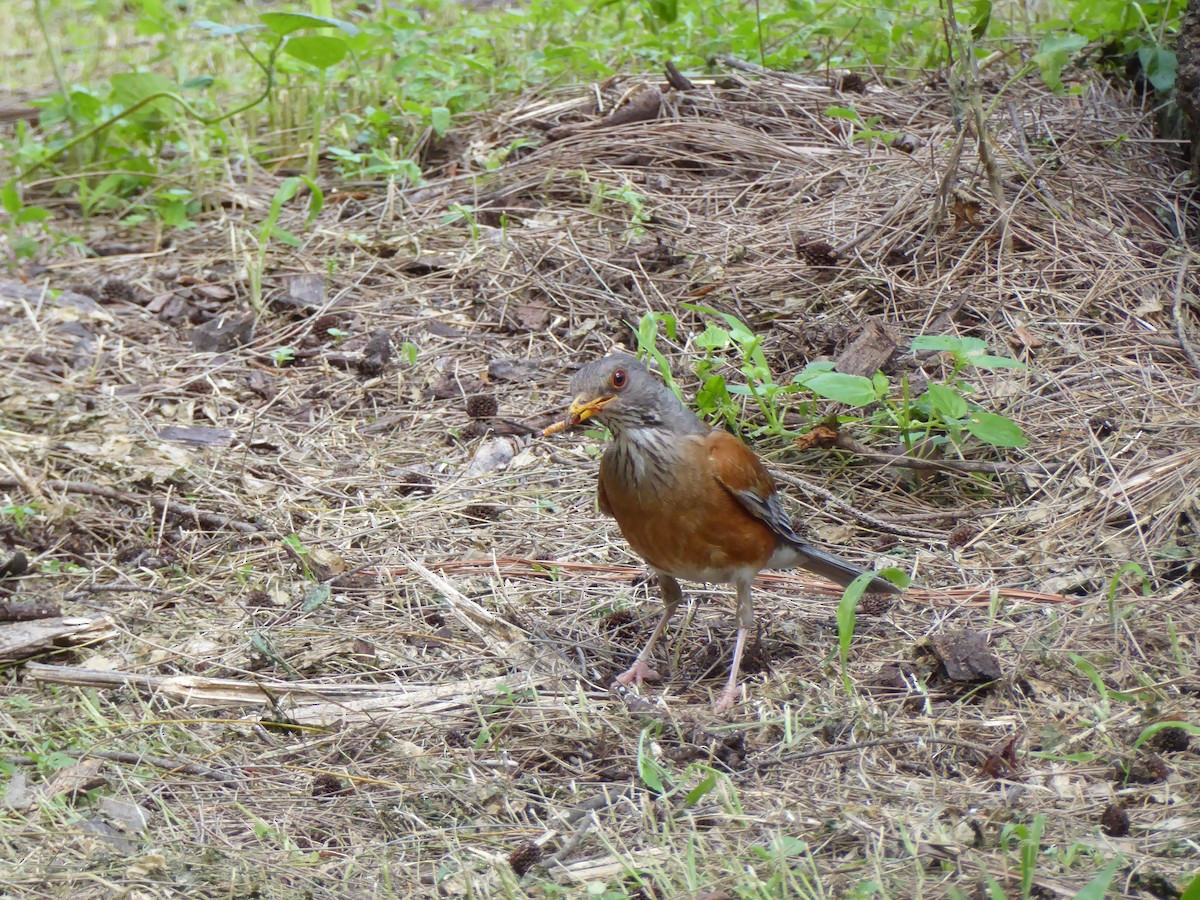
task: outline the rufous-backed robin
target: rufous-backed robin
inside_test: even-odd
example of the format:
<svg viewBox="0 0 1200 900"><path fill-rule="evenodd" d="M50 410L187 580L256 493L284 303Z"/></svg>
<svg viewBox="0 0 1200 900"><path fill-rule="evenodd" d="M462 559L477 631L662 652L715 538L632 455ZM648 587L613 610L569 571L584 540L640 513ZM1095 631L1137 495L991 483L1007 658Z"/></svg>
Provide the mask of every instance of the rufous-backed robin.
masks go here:
<svg viewBox="0 0 1200 900"><path fill-rule="evenodd" d="M633 356L616 353L582 367L571 380L572 401L566 421L545 430L548 435L593 419L607 427L614 437L601 459L598 482L599 507L614 518L628 543L658 575L664 611L651 637L631 667L616 680L624 685L660 678L650 665L651 654L683 597L678 580L734 584L737 592L737 634L728 681L714 708L721 714L736 705L739 694L739 670L747 637L754 621L750 586L760 570L802 567L844 586L861 574L859 567L801 541L784 511L772 477L754 452L735 436L703 423ZM895 593L900 588L877 576L867 589Z"/></svg>

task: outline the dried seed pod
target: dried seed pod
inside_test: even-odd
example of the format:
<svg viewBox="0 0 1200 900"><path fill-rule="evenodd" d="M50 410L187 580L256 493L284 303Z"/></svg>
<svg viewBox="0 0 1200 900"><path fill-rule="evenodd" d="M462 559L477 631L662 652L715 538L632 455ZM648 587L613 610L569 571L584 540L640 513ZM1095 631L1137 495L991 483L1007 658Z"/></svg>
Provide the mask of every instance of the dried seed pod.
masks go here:
<svg viewBox="0 0 1200 900"><path fill-rule="evenodd" d="M509 855L508 860L510 866L518 877L524 876L531 868L542 860L544 854L541 847L532 841L525 841L517 846Z"/></svg>

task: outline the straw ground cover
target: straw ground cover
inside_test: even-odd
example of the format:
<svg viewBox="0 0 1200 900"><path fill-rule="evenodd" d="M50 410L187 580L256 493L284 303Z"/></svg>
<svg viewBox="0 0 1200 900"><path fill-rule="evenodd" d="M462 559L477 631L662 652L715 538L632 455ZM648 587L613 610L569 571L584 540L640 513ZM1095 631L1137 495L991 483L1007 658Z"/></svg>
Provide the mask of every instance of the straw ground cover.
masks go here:
<svg viewBox="0 0 1200 900"><path fill-rule="evenodd" d="M311 225L304 190L280 209L279 224L304 242L266 247L261 315L250 311L251 246L282 179L265 171L212 187L211 207L167 244L150 227L115 248L100 219L79 227L80 237L111 256L61 258L29 279L0 285L3 542L32 561L5 602L36 601L93 626L75 645L6 667L0 694L0 750L8 800L0 815L0 882L14 895L254 896L1073 896L1091 882L1126 896L1177 896L1195 872L1199 767L1189 731L1197 720L1199 376L1195 270L1181 241L1195 213L1141 103L1098 80L1074 97L1011 86L989 119L1005 205L995 204L972 140L961 141L945 85L858 85L736 72L682 91L643 78L517 100L451 130L439 177L412 191L329 187ZM725 721L709 715L733 629L727 590L697 587L663 651L668 681L631 697L606 690L649 632L653 588L593 499L598 441L583 434L547 442L536 435L563 410L572 367L635 335L646 314L665 314L653 342L690 398L710 316L684 307L698 302L748 323L778 379L841 354L873 319L900 344L884 365L898 404L952 378L947 355L906 351L917 335L974 337L1026 367L964 372L971 401L1020 425L1026 446L939 445L925 470L888 464L899 438L878 416L793 394L780 401L787 430L805 430L809 403L872 453L798 446L747 404L741 425L787 486L795 516L813 539L912 574L914 585L896 604L859 608L843 685L838 658L837 594L803 572L763 576L747 701ZM484 180L458 174L489 151L527 138L528 147ZM584 128L635 102L653 114L623 126ZM722 351L712 369L736 388L741 362ZM988 682L956 679L962 666L999 669ZM233 339L212 324L250 316ZM195 351L198 326L220 350Z"/></svg>

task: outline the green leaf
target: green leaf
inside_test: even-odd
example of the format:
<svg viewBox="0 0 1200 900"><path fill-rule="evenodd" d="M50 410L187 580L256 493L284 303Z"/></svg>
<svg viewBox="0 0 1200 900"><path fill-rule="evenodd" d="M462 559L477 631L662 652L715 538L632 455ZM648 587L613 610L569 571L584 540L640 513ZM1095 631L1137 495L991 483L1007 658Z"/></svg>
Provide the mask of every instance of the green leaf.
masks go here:
<svg viewBox="0 0 1200 900"><path fill-rule="evenodd" d="M839 657L844 688L848 694L853 694L853 686L848 675L848 657L855 629L857 604L875 576L874 572L864 572L858 576L845 588L836 613L839 642Z"/></svg>
<svg viewBox="0 0 1200 900"><path fill-rule="evenodd" d="M821 397L854 406L863 406L875 401L877 397L872 380L864 377L835 372L819 372L801 380L801 385Z"/></svg>
<svg viewBox="0 0 1200 900"><path fill-rule="evenodd" d="M18 225L44 221L52 217L50 211L42 207L34 206L32 207L23 207L14 217L14 223Z"/></svg>
<svg viewBox="0 0 1200 900"><path fill-rule="evenodd" d="M986 343L978 339L964 338L948 335L921 335L914 338L911 344L911 349L917 352L940 351L947 351L957 353L965 353L972 346L972 342L977 342L982 349L986 349Z"/></svg>
<svg viewBox="0 0 1200 900"><path fill-rule="evenodd" d="M649 8L654 17L662 24L672 24L678 19L678 0L649 0Z"/></svg>
<svg viewBox="0 0 1200 900"><path fill-rule="evenodd" d="M450 127L451 119L451 114L449 109L445 106L436 106L431 109L431 116L432 126L435 132L439 137L444 136Z"/></svg>
<svg viewBox="0 0 1200 900"><path fill-rule="evenodd" d="M1139 60L1146 77L1158 92L1165 92L1171 90L1175 84L1177 65L1177 57L1175 53L1159 45L1148 45L1139 49L1138 54Z"/></svg>
<svg viewBox="0 0 1200 900"><path fill-rule="evenodd" d="M718 350L727 347L731 339L728 332L712 323L708 323L705 331L694 339L695 345L707 351Z"/></svg>
<svg viewBox="0 0 1200 900"><path fill-rule="evenodd" d="M1181 895L1180 900L1200 900L1200 874L1196 874L1188 884Z"/></svg>
<svg viewBox="0 0 1200 900"><path fill-rule="evenodd" d="M697 803L705 796L712 791L717 782L717 776L715 772L710 772L697 786L687 793L685 800L685 807L692 807Z"/></svg>
<svg viewBox="0 0 1200 900"><path fill-rule="evenodd" d="M648 746L648 731L644 728L639 738L637 757L638 772L641 779L651 791L661 794L665 792L664 777L665 772L653 757Z"/></svg>
<svg viewBox="0 0 1200 900"><path fill-rule="evenodd" d="M1103 699L1107 700L1109 693L1108 687L1096 666L1084 657L1075 653L1071 653L1069 658L1075 666L1089 678Z"/></svg>
<svg viewBox="0 0 1200 900"><path fill-rule="evenodd" d="M311 612L323 605L330 597L333 592L329 584L317 584L310 588L303 599L301 608L302 612Z"/></svg>
<svg viewBox="0 0 1200 900"><path fill-rule="evenodd" d="M984 353L986 354L968 355L966 360L970 363L980 368L990 369L1007 368L1018 368L1023 369L1028 367L1019 361L1008 357L1000 357Z"/></svg>
<svg viewBox="0 0 1200 900"><path fill-rule="evenodd" d="M348 36L353 37L359 34L359 29L350 23L334 18L300 13L282 12L268 12L260 15L259 19L278 36L283 37L295 31L305 28L322 28L333 27L339 29Z"/></svg>
<svg viewBox="0 0 1200 900"><path fill-rule="evenodd" d="M152 72L127 72L114 74L110 79L113 99L120 105L127 109L156 94L173 94L176 86L164 77ZM161 114L171 108L171 102L164 97L142 107L134 117L143 121L148 115Z"/></svg>
<svg viewBox="0 0 1200 900"><path fill-rule="evenodd" d="M932 408L942 419L953 420L963 419L967 414L968 408L965 398L956 391L941 384L931 383L927 389L926 394Z"/></svg>
<svg viewBox="0 0 1200 900"><path fill-rule="evenodd" d="M192 27L206 32L212 36L216 37L233 36L249 32L261 30L263 26L259 25L229 25L208 20L200 20L192 23Z"/></svg>
<svg viewBox="0 0 1200 900"><path fill-rule="evenodd" d="M964 426L967 431L979 439L994 446L1010 448L1021 448L1027 446L1028 440L1019 426L1010 419L993 413L976 411L971 413L970 421Z"/></svg>
<svg viewBox="0 0 1200 900"><path fill-rule="evenodd" d="M975 0L970 9L971 35L973 40L980 41L985 37L990 21L992 13L992 0Z"/></svg>
<svg viewBox="0 0 1200 900"><path fill-rule="evenodd" d="M850 107L844 107L834 106L826 108L825 115L832 117L852 120L857 121L859 116L856 110Z"/></svg>
<svg viewBox="0 0 1200 900"><path fill-rule="evenodd" d="M1110 885L1122 860L1118 856L1090 881L1075 895L1074 900L1105 900Z"/></svg>
<svg viewBox="0 0 1200 900"><path fill-rule="evenodd" d="M1061 74L1075 53L1087 45L1088 41L1084 36L1073 32L1048 34L1044 37L1032 61L1038 66L1046 85L1057 92L1062 90Z"/></svg>
<svg viewBox="0 0 1200 900"><path fill-rule="evenodd" d="M0 205L10 216L14 216L21 210L23 205L17 185L16 177L6 180L0 190Z"/></svg>
<svg viewBox="0 0 1200 900"><path fill-rule="evenodd" d="M349 51L348 45L342 37L328 35L302 35L289 37L284 47L285 53L307 64L319 69L326 69L335 65L345 58Z"/></svg>

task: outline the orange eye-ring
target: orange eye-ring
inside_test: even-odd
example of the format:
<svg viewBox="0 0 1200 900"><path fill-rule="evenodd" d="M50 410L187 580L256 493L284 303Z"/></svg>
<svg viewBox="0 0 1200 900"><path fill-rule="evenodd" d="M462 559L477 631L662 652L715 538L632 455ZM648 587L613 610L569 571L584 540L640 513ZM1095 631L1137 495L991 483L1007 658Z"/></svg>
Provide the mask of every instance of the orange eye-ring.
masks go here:
<svg viewBox="0 0 1200 900"><path fill-rule="evenodd" d="M620 390L627 384L627 374L624 369L615 369L610 377L610 382L613 388Z"/></svg>

